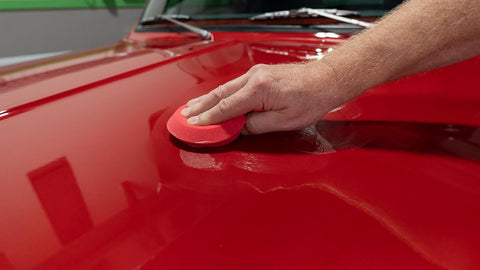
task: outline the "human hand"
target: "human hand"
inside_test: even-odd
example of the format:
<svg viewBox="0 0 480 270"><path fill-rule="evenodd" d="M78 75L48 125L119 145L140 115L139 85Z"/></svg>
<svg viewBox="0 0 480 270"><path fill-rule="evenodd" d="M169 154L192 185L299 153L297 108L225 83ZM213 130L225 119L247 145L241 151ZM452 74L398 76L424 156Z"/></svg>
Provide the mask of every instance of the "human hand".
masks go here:
<svg viewBox="0 0 480 270"><path fill-rule="evenodd" d="M207 125L219 123L247 113L247 119L243 134L259 134L268 132L301 129L317 121L329 111L346 100L338 93L334 74L327 64L309 63L308 64L256 65L243 75L218 87L207 94L191 100L187 103L187 107L181 113L184 117L188 117L187 123L194 125Z"/></svg>

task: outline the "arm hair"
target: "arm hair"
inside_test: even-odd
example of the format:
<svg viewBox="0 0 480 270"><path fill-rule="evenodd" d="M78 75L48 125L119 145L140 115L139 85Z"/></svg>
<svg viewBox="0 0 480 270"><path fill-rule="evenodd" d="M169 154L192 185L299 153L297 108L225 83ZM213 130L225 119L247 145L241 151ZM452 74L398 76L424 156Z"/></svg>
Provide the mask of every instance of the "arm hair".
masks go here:
<svg viewBox="0 0 480 270"><path fill-rule="evenodd" d="M379 21L376 26L363 32L335 49L322 60L310 63L310 65L318 65L321 61L333 69L338 87L347 100L374 86L409 75L442 67L474 57L480 53L480 1L476 0L411 0L405 2Z"/></svg>

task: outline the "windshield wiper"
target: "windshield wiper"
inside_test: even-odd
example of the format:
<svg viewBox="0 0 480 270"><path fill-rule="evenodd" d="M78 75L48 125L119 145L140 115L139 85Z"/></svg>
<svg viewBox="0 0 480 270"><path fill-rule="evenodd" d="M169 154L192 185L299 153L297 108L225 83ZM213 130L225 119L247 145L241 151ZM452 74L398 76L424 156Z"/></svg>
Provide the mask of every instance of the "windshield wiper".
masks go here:
<svg viewBox="0 0 480 270"><path fill-rule="evenodd" d="M271 19L294 18L311 18L320 16L347 23L367 28L372 28L375 24L365 22L358 20L342 17L341 15L347 16L350 15L354 15L358 14L354 11L341 10L333 9L321 9L303 8L298 9L271 12L267 12L262 14L251 17L250 20L267 20Z"/></svg>
<svg viewBox="0 0 480 270"><path fill-rule="evenodd" d="M204 29L191 25L184 23L178 20L189 20L191 16L179 14L173 14L171 15L158 15L151 18L143 19L145 20L140 21L139 25L150 25L163 22L166 21L173 23L186 29L196 34L205 40L209 40L212 39L212 34L208 31Z"/></svg>

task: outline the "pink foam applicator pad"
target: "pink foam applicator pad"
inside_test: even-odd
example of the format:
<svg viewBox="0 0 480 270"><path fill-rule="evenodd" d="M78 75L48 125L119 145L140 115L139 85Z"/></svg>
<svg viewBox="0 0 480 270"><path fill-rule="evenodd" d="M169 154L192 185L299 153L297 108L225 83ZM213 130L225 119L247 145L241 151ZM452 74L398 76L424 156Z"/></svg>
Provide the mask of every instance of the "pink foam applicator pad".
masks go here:
<svg viewBox="0 0 480 270"><path fill-rule="evenodd" d="M239 136L242 129L245 124L246 119L244 115L234 118L218 124L203 126L197 126L188 124L186 118L180 114L181 110L187 107L185 104L177 109L167 122L167 129L173 136L189 145L197 147L211 147L222 146L231 143Z"/></svg>

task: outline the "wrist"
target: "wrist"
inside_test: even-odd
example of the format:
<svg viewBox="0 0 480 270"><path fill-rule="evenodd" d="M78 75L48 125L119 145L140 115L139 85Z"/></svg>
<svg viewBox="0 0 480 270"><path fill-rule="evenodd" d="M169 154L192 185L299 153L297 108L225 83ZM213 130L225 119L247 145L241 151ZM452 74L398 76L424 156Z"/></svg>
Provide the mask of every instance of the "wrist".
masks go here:
<svg viewBox="0 0 480 270"><path fill-rule="evenodd" d="M351 83L351 79L342 67L337 65L338 64L327 59L322 59L322 60L311 62L306 64L307 73L309 78L312 78L312 88L319 92L321 105L324 107L332 109L344 103L362 93L365 90L357 84Z"/></svg>

